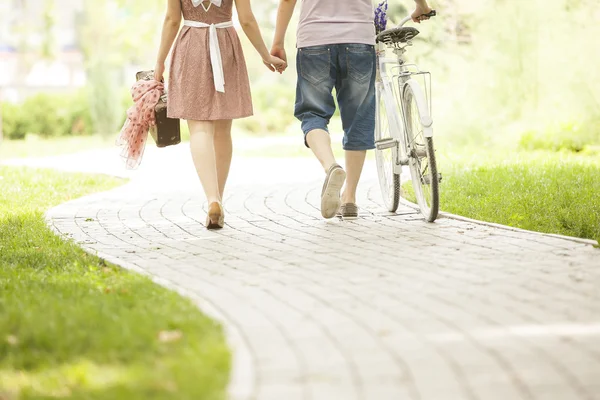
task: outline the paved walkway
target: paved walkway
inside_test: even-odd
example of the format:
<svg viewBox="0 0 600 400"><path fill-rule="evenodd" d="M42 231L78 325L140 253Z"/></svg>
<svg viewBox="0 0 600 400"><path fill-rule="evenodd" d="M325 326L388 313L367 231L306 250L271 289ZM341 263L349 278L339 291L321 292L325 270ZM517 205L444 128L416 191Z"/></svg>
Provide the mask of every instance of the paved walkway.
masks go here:
<svg viewBox="0 0 600 400"><path fill-rule="evenodd" d="M122 265L149 273L161 282L191 295L203 309L223 321L236 355L230 392L233 399L280 400L451 400L456 399L543 400L600 399L600 251L585 243L445 218L428 225L409 207L393 216L382 210L374 169L368 167L360 200L362 217L354 222L324 221L319 216L320 171L312 161L236 160L226 205L228 227L219 233L204 230L205 206L188 157L177 148L163 153L151 153L130 185L61 205L47 215L55 230L78 241L82 246ZM64 168L74 165L63 158Z"/></svg>

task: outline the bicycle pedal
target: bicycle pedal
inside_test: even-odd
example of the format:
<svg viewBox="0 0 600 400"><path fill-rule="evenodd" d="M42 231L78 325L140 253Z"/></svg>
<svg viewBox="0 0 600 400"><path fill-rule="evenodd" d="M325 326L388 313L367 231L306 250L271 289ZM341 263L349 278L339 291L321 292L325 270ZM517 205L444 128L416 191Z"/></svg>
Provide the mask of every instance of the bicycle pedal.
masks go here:
<svg viewBox="0 0 600 400"><path fill-rule="evenodd" d="M398 142L397 140L390 138L388 139L384 139L376 142L376 146L377 150L383 150L395 147L397 146Z"/></svg>

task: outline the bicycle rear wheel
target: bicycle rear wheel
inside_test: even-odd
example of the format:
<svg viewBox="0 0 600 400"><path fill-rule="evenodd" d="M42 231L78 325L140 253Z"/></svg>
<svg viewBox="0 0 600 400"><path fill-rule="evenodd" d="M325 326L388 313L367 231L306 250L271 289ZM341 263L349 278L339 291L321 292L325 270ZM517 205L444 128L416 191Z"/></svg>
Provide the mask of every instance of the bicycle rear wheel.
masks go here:
<svg viewBox="0 0 600 400"><path fill-rule="evenodd" d="M377 107L375 136L376 146L376 163L381 191L384 203L388 211L392 212L396 212L398 208L400 199L400 175L396 173L396 164L398 159L397 155L399 150L398 145L399 128L393 117L388 115L385 98L386 94L381 87L377 87Z"/></svg>
<svg viewBox="0 0 600 400"><path fill-rule="evenodd" d="M407 151L413 186L417 202L422 213L428 222L434 222L438 216L439 208L439 180L433 138L425 136L425 130L421 120L421 116L430 114L422 107L427 107L425 101L418 101L416 95L421 99L425 99L421 93L416 94L418 87L414 89L409 83L404 86L403 105L405 117Z"/></svg>

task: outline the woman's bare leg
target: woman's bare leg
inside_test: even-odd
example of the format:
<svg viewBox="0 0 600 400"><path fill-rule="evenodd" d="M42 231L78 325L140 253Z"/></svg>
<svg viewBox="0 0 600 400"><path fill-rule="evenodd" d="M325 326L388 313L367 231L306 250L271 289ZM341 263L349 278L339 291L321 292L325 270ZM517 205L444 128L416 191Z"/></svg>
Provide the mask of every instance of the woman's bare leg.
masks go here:
<svg viewBox="0 0 600 400"><path fill-rule="evenodd" d="M216 159L216 165L220 197L223 198L224 194L224 191L227 180L229 174L233 151L231 134L232 120L220 120L215 122L214 135L214 147Z"/></svg>
<svg viewBox="0 0 600 400"><path fill-rule="evenodd" d="M190 133L190 145L193 161L205 193L208 203L219 202L221 201L216 163L215 146L215 123L211 121L188 121Z"/></svg>

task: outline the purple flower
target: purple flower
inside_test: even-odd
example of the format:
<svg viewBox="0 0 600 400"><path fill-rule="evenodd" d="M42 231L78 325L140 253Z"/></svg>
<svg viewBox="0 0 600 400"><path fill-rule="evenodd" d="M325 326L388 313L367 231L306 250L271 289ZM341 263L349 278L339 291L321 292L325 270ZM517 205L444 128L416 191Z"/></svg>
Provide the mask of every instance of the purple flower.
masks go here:
<svg viewBox="0 0 600 400"><path fill-rule="evenodd" d="M377 7L375 11L375 20L376 32L379 33L386 30L387 24L388 18L387 20L387 15L388 5L387 0L383 0Z"/></svg>

